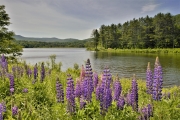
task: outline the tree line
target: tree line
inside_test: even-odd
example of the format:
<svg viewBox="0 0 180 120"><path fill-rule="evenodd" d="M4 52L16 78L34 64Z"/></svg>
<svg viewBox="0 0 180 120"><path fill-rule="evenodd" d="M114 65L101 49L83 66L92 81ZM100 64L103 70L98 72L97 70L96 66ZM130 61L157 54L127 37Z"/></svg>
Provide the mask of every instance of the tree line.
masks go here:
<svg viewBox="0 0 180 120"><path fill-rule="evenodd" d="M20 40L22 41L17 40L16 43L20 45L24 48L63 48L67 47L80 48L84 48L87 41L85 40L81 40L73 42L48 42L32 41L28 41Z"/></svg>
<svg viewBox="0 0 180 120"><path fill-rule="evenodd" d="M138 19L133 18L135 19L126 22L122 24L121 23L117 24L105 25L101 25L99 29L95 29L92 31L93 45L94 48L97 49L97 47L106 49L109 48L118 48L122 49L141 48L139 49L146 48L179 48L180 46L180 14L174 16L170 13L165 13L167 14L161 13L159 13L153 17L149 17L148 14L146 17L142 17ZM92 47L92 45L90 44L88 44L91 45L87 47Z"/></svg>

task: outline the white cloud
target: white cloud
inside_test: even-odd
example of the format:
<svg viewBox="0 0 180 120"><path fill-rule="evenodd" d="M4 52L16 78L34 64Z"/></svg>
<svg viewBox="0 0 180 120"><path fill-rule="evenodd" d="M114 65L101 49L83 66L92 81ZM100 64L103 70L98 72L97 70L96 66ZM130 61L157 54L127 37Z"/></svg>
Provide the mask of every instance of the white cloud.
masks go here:
<svg viewBox="0 0 180 120"><path fill-rule="evenodd" d="M143 5L141 13L143 13L153 11L157 8L158 5L159 7L159 4L149 4L144 6Z"/></svg>

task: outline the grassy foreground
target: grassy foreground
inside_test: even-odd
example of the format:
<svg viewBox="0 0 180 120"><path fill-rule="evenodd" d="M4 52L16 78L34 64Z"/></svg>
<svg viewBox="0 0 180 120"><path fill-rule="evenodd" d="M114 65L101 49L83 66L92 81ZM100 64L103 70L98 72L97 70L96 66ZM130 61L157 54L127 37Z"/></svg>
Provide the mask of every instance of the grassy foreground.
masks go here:
<svg viewBox="0 0 180 120"><path fill-rule="evenodd" d="M87 103L84 109L80 109L80 104L78 98L75 99L75 113L71 114L67 112L67 101L66 96L67 78L67 74L71 74L75 85L76 83L76 78L80 77L80 69L77 68L77 66L74 68L70 68L65 72L60 71L56 68L52 69L45 67L45 77L42 83L40 79L41 69L41 64L38 64L38 78L34 82L33 71L34 66L23 64L25 63L18 63L14 64L12 63L8 63L8 71L6 75L0 74L0 102L4 105L5 109L2 113L4 120L11 120L15 119L22 120L26 119L29 120L73 120L92 120L90 119L97 120L134 120L139 119L142 113L138 111L134 111L131 106L125 104L122 110L117 109L116 101L113 101L106 114L101 116L100 111L100 103L96 99L95 90L92 94L92 101ZM176 86L169 88L163 88L162 91L163 95L162 100L158 101L153 101L152 96L146 93L146 84L145 80L137 80L138 86L138 93L139 97L138 104L140 109L150 104L153 106L153 115L149 118L152 120L176 120L180 119L180 87ZM57 102L56 93L56 79L59 78L59 79L64 91L64 103ZM131 88L131 84L132 78L126 79L121 77L120 81L122 88L121 94L124 96L128 93ZM10 91L10 82L8 74L13 74L14 78L14 91L12 94ZM18 109L17 114L13 115L12 109L15 105ZM12 68L22 68L21 74L17 71L13 72ZM30 73L26 72L27 68L33 72ZM113 77L113 81L116 79ZM24 91L25 88L28 91ZM99 77L100 80L100 74Z"/></svg>

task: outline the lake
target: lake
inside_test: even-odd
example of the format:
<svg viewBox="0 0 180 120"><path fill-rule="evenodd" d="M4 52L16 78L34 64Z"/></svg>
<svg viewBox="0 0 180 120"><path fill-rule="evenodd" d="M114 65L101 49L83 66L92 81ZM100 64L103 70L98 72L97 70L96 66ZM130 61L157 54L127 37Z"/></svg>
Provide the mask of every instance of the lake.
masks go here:
<svg viewBox="0 0 180 120"><path fill-rule="evenodd" d="M146 75L147 63L149 62L151 63L151 67L152 71L154 68L154 64L156 56L159 56L159 58L163 71L163 82L164 80L163 86L167 87L175 85L180 85L180 55L176 54L156 54L148 53L144 54L140 53L114 53L102 52L86 51L86 49L82 48L24 48L23 50L23 54L20 59L26 60L26 63L33 65L36 63L44 61L44 62L49 61L50 61L49 56L53 54L57 55L56 56L56 63L61 62L62 62L62 71L66 71L65 70L70 67L72 68L74 67L74 63L77 63L81 68L81 65L85 65L85 60L86 62L89 57L92 67L93 71L95 71L99 74L102 72L105 66L109 67L112 74L114 75L118 74L120 78L131 78L135 73L137 79L146 79Z"/></svg>

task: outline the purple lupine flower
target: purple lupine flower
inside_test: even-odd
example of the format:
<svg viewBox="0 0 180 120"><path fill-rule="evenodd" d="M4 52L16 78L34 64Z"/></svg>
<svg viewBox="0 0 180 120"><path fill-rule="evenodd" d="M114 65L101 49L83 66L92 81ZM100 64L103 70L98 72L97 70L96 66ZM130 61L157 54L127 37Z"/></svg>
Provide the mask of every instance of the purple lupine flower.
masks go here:
<svg viewBox="0 0 180 120"><path fill-rule="evenodd" d="M8 75L10 82L10 91L12 95L14 92L14 76L11 74Z"/></svg>
<svg viewBox="0 0 180 120"><path fill-rule="evenodd" d="M18 107L17 106L13 106L12 109L12 115L14 116L18 114Z"/></svg>
<svg viewBox="0 0 180 120"><path fill-rule="evenodd" d="M68 75L67 81L66 94L66 98L68 103L67 107L67 111L72 114L75 112L75 102L74 87L74 82L71 76L72 75Z"/></svg>
<svg viewBox="0 0 180 120"><path fill-rule="evenodd" d="M0 120L3 120L3 106L0 102Z"/></svg>
<svg viewBox="0 0 180 120"><path fill-rule="evenodd" d="M101 84L100 82L97 86L96 91L96 100L99 100L99 102L102 97L103 87L102 89Z"/></svg>
<svg viewBox="0 0 180 120"><path fill-rule="evenodd" d="M152 117L153 116L153 112L152 105L150 104L147 105L148 117Z"/></svg>
<svg viewBox="0 0 180 120"><path fill-rule="evenodd" d="M94 88L96 88L98 84L98 74L95 72L94 71L93 78L93 84Z"/></svg>
<svg viewBox="0 0 180 120"><path fill-rule="evenodd" d="M152 107L149 103L148 105L142 108L141 108L139 112L141 113L141 116L138 118L141 120L149 120L150 118L151 116L152 118Z"/></svg>
<svg viewBox="0 0 180 120"><path fill-rule="evenodd" d="M44 63L42 61L41 68L41 82L43 82L45 77L45 72Z"/></svg>
<svg viewBox="0 0 180 120"><path fill-rule="evenodd" d="M159 62L159 58L157 56L156 58L154 72L153 88L153 95L152 95L154 100L158 100L156 101L161 100L162 96L162 87L163 81L162 74L162 70L161 66Z"/></svg>
<svg viewBox="0 0 180 120"><path fill-rule="evenodd" d="M82 94L85 100L87 101L91 101L92 95L93 90L94 92L93 81L93 77L92 79L93 75L92 69L90 64L90 60L88 59L86 64L85 75L84 79L82 84L83 84L82 90Z"/></svg>
<svg viewBox="0 0 180 120"><path fill-rule="evenodd" d="M34 67L34 79L36 80L38 75L38 71L37 62Z"/></svg>
<svg viewBox="0 0 180 120"><path fill-rule="evenodd" d="M137 111L138 109L138 86L135 78L135 74L133 77L131 89L131 103L133 110Z"/></svg>
<svg viewBox="0 0 180 120"><path fill-rule="evenodd" d="M3 53L0 59L0 67L2 68L1 75L1 76L5 76L8 71L8 64L6 59L4 55Z"/></svg>
<svg viewBox="0 0 180 120"><path fill-rule="evenodd" d="M100 104L101 114L105 114L107 111L109 107L110 105L111 107L112 99L112 91L110 87L110 85L112 78L110 77L112 77L110 73L109 69L106 69L106 67L103 73L103 77L101 85L101 91L102 91L100 95Z"/></svg>
<svg viewBox="0 0 180 120"><path fill-rule="evenodd" d="M31 69L29 68L28 67L27 73L28 77L31 77L32 73Z"/></svg>
<svg viewBox="0 0 180 120"><path fill-rule="evenodd" d="M111 89L106 86L104 89L103 95L104 94L101 100L100 99L100 104L101 114L105 114L108 110L108 109L111 105L112 101L112 93Z"/></svg>
<svg viewBox="0 0 180 120"><path fill-rule="evenodd" d="M28 89L26 88L24 88L22 92L24 93L28 93Z"/></svg>
<svg viewBox="0 0 180 120"><path fill-rule="evenodd" d="M1 67L7 70L8 68L8 64L6 59L4 55L5 54L2 54L1 59Z"/></svg>
<svg viewBox="0 0 180 120"><path fill-rule="evenodd" d="M56 93L57 101L58 102L64 103L64 91L62 85L59 81L59 78L57 78L56 83L56 89L57 95Z"/></svg>
<svg viewBox="0 0 180 120"><path fill-rule="evenodd" d="M120 81L119 80L118 76L117 76L115 81L113 85L114 90L114 94L113 98L116 102L118 100L121 93L122 88L121 85Z"/></svg>
<svg viewBox="0 0 180 120"><path fill-rule="evenodd" d="M148 64L146 74L146 82L147 92L148 94L152 94L152 88L153 80L153 76L150 66L150 62L148 62Z"/></svg>
<svg viewBox="0 0 180 120"><path fill-rule="evenodd" d="M132 104L131 99L131 91L129 91L126 96L125 99L126 104L130 106Z"/></svg>
<svg viewBox="0 0 180 120"><path fill-rule="evenodd" d="M112 81L112 76L109 69L106 67L103 72L102 79L102 81L103 83L104 81L109 88Z"/></svg>
<svg viewBox="0 0 180 120"><path fill-rule="evenodd" d="M82 94L81 87L81 81L77 79L75 90L75 97L80 98Z"/></svg>
<svg viewBox="0 0 180 120"><path fill-rule="evenodd" d="M5 107L4 103L0 103L0 120L3 120L3 112L7 111L6 110L6 105Z"/></svg>
<svg viewBox="0 0 180 120"><path fill-rule="evenodd" d="M81 109L85 108L86 104L86 102L83 96L81 94L80 101L80 109Z"/></svg>
<svg viewBox="0 0 180 120"><path fill-rule="evenodd" d="M14 88L10 88L10 93L13 94L14 92Z"/></svg>
<svg viewBox="0 0 180 120"><path fill-rule="evenodd" d="M123 97L121 96L120 96L117 102L117 109L122 110L123 110L125 103L125 101Z"/></svg>

